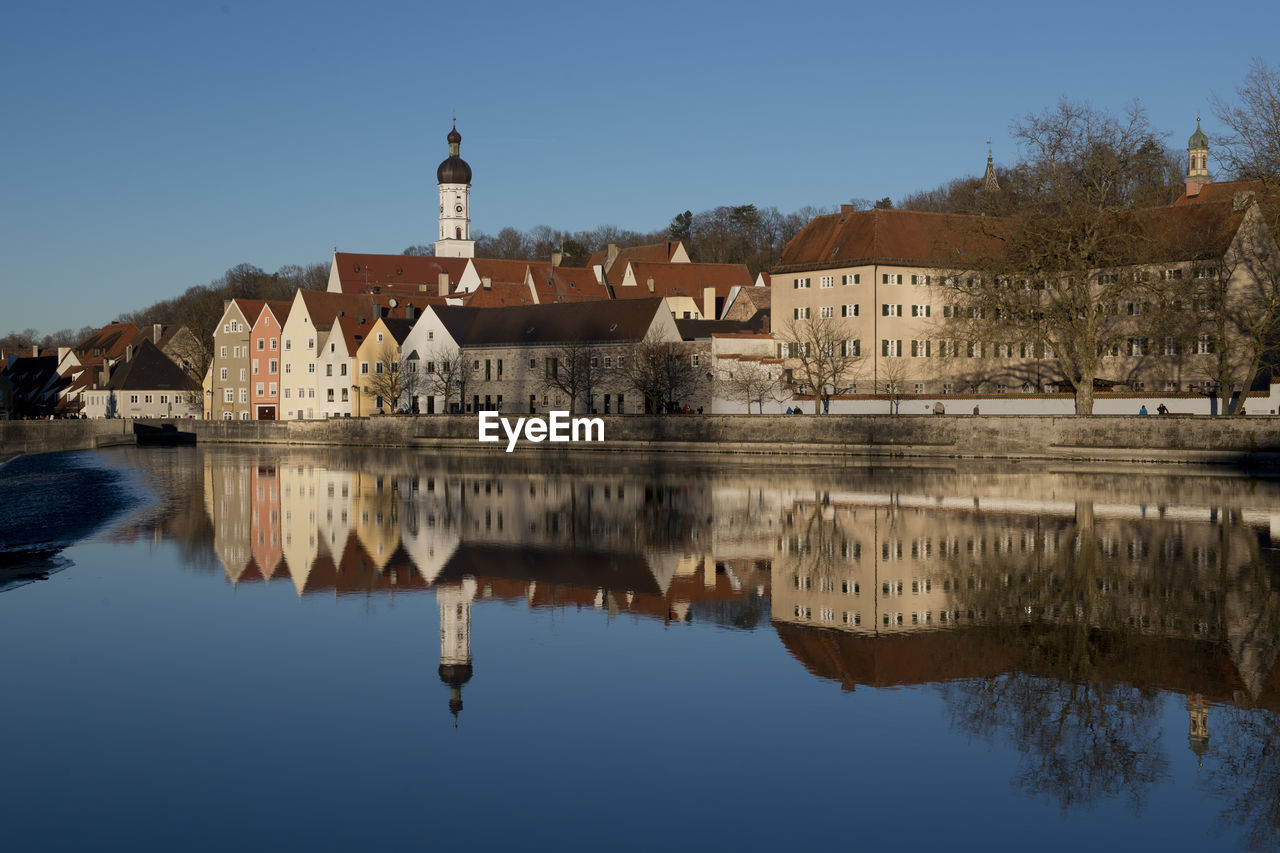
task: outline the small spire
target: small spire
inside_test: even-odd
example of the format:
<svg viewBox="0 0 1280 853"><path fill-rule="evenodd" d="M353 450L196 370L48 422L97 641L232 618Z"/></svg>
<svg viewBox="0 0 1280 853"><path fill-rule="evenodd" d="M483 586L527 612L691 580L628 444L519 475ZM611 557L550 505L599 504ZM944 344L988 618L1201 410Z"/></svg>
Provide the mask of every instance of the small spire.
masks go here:
<svg viewBox="0 0 1280 853"><path fill-rule="evenodd" d="M998 192L999 186L994 169L993 158L990 139L988 139L988 157L985 172L981 184L981 190L984 192Z"/></svg>

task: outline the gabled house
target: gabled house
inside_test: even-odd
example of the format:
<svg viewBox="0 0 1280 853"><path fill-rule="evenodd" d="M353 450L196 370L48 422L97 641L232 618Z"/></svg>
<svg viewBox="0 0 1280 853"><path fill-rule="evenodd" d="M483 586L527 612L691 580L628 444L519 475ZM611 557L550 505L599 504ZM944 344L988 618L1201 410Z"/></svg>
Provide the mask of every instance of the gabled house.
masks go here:
<svg viewBox="0 0 1280 853"><path fill-rule="evenodd" d="M356 376L359 392L358 412L363 415L390 413L404 409L409 401L400 399L403 379L394 376L402 370L402 355L408 355L401 350L414 324L409 320L397 318L380 318L375 321L359 346L356 355L358 370Z"/></svg>
<svg viewBox="0 0 1280 853"><path fill-rule="evenodd" d="M84 414L88 417L99 418L111 415L128 418L200 417L202 409L198 387L193 376L180 368L153 343L145 339L136 349L130 348L124 360L114 365L105 384L87 390L84 394Z"/></svg>
<svg viewBox="0 0 1280 853"><path fill-rule="evenodd" d="M364 318L343 315L335 318L332 326L322 339L319 352L318 409L323 417L347 417L360 414L355 360L357 352L372 325Z"/></svg>
<svg viewBox="0 0 1280 853"><path fill-rule="evenodd" d="M338 343L330 333L338 317L354 318L358 326L372 321L378 317L378 309L370 295L298 290L282 329L281 386L280 416L287 419L310 419L323 416L322 403L328 401L318 397L319 387L320 350L322 343Z"/></svg>
<svg viewBox="0 0 1280 853"><path fill-rule="evenodd" d="M253 419L264 420L278 419L279 411L281 374L280 369L282 329L292 305L289 301L267 301L254 321L250 334L250 356L252 384L250 397Z"/></svg>
<svg viewBox="0 0 1280 853"><path fill-rule="evenodd" d="M250 341L254 325L266 304L265 300L235 298L226 302L223 313L213 331L212 382L210 386L210 418L228 420L249 420L254 416L250 396L252 387L251 370L253 365Z"/></svg>

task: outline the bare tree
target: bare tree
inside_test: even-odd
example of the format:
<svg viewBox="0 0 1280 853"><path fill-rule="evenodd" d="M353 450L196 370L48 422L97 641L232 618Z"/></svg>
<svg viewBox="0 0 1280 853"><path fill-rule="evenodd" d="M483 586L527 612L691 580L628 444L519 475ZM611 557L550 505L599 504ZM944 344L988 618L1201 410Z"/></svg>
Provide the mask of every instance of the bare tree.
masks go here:
<svg viewBox="0 0 1280 853"><path fill-rule="evenodd" d="M1133 324L1120 307L1147 295L1143 277L1131 269L1135 261L1149 256L1149 234L1135 209L1160 200L1169 155L1138 104L1133 104L1120 118L1065 100L1049 110L1014 124L1014 135L1026 156L1018 168L1026 174L1022 214L1014 218L971 217L956 247L957 268L944 277L943 289L954 304L953 331L974 341L1023 341L1053 354L1074 391L1077 414L1092 414L1095 382L1103 367L1103 357L1120 350L1133 334Z"/></svg>
<svg viewBox="0 0 1280 853"><path fill-rule="evenodd" d="M399 411L403 390L402 360L398 348L388 342L377 352L373 361L371 373L363 377L362 393L372 395L379 399L378 410Z"/></svg>
<svg viewBox="0 0 1280 853"><path fill-rule="evenodd" d="M720 395L730 401L743 403L750 415L752 404L757 404L762 415L765 400L776 401L781 386L779 372L771 369L757 360L740 360L720 367L717 372L717 383Z"/></svg>
<svg viewBox="0 0 1280 853"><path fill-rule="evenodd" d="M691 393L696 384L695 373L686 347L680 342L662 340L651 332L644 340L637 344L634 353L622 369L627 382L639 392L646 401L646 408L655 411L673 412L682 398Z"/></svg>
<svg viewBox="0 0 1280 853"><path fill-rule="evenodd" d="M425 386L433 396L443 397L443 412L447 413L456 392L459 400L459 411L465 410L464 402L466 386L469 382L473 372L471 360L459 349L439 346L429 353L424 382Z"/></svg>
<svg viewBox="0 0 1280 853"><path fill-rule="evenodd" d="M570 412L575 411L578 401L583 400L583 412L590 414L596 389L603 379L602 355L598 347L588 343L569 341L546 351L543 358L544 368L539 387L545 392L562 393L568 398Z"/></svg>
<svg viewBox="0 0 1280 853"><path fill-rule="evenodd" d="M812 390L815 403L814 414L820 414L828 407L831 397L847 393L856 380L863 361L862 342L851 337L850 327L841 319L820 318L788 319L777 338L783 345L785 357L795 383Z"/></svg>
<svg viewBox="0 0 1280 853"><path fill-rule="evenodd" d="M418 398L426 386L425 379L419 359L405 354L401 359L399 370L403 408L410 413L419 414Z"/></svg>

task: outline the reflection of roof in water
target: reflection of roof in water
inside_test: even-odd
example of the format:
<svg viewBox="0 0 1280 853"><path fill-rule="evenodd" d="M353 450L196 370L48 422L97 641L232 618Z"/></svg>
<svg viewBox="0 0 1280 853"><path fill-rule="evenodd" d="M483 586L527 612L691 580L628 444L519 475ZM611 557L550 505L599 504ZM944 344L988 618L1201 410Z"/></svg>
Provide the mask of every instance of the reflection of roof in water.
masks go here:
<svg viewBox="0 0 1280 853"><path fill-rule="evenodd" d="M878 687L914 685L961 679L986 678L1018 669L1050 677L1067 677L1052 667L1030 665L1033 649L1039 661L1062 659L1053 655L1053 628L991 627L922 631L886 636L859 635L774 621L774 625L785 647L811 674L840 682L843 689L852 690L859 685ZM1199 693L1217 702L1230 702L1243 685L1225 647L1204 641L1094 630L1090 635L1092 677L1099 681L1186 693ZM1274 672L1256 703L1263 706L1280 710L1280 673Z"/></svg>
<svg viewBox="0 0 1280 853"><path fill-rule="evenodd" d="M662 593L643 555L549 548L474 544L462 543L435 579L437 584L459 581L468 574L477 578L502 578L596 589L600 588L656 595Z"/></svg>

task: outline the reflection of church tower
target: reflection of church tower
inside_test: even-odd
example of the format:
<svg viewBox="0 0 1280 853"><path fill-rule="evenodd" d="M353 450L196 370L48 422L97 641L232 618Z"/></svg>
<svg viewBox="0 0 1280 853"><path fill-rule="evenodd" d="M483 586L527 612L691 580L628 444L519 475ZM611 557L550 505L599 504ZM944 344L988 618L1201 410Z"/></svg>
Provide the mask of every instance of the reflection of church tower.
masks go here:
<svg viewBox="0 0 1280 853"><path fill-rule="evenodd" d="M1207 137L1200 128L1200 120L1197 116L1197 128L1194 134L1190 137L1188 145L1188 169L1186 179L1186 196L1191 197L1198 195L1204 185L1210 183L1211 179L1207 170L1207 163L1209 144Z"/></svg>
<svg viewBox="0 0 1280 853"><path fill-rule="evenodd" d="M469 193L472 174L470 166L460 156L460 135L455 126L448 135L449 157L439 165L437 172L440 202L439 227L439 238L435 245L436 257L474 257L474 242L470 237Z"/></svg>
<svg viewBox="0 0 1280 853"><path fill-rule="evenodd" d="M1189 713L1189 747L1201 762L1208 747L1209 738L1208 719L1209 708L1203 697L1199 694L1189 694L1185 705Z"/></svg>
<svg viewBox="0 0 1280 853"><path fill-rule="evenodd" d="M456 728L458 714L462 709L461 688L472 678L472 670L470 646L471 620L471 603L475 597L477 586L475 578L467 575L460 586L441 587L437 591L437 599L440 611L440 632L441 642L440 663L438 671L441 681L450 687L449 707L454 716L454 724Z"/></svg>

